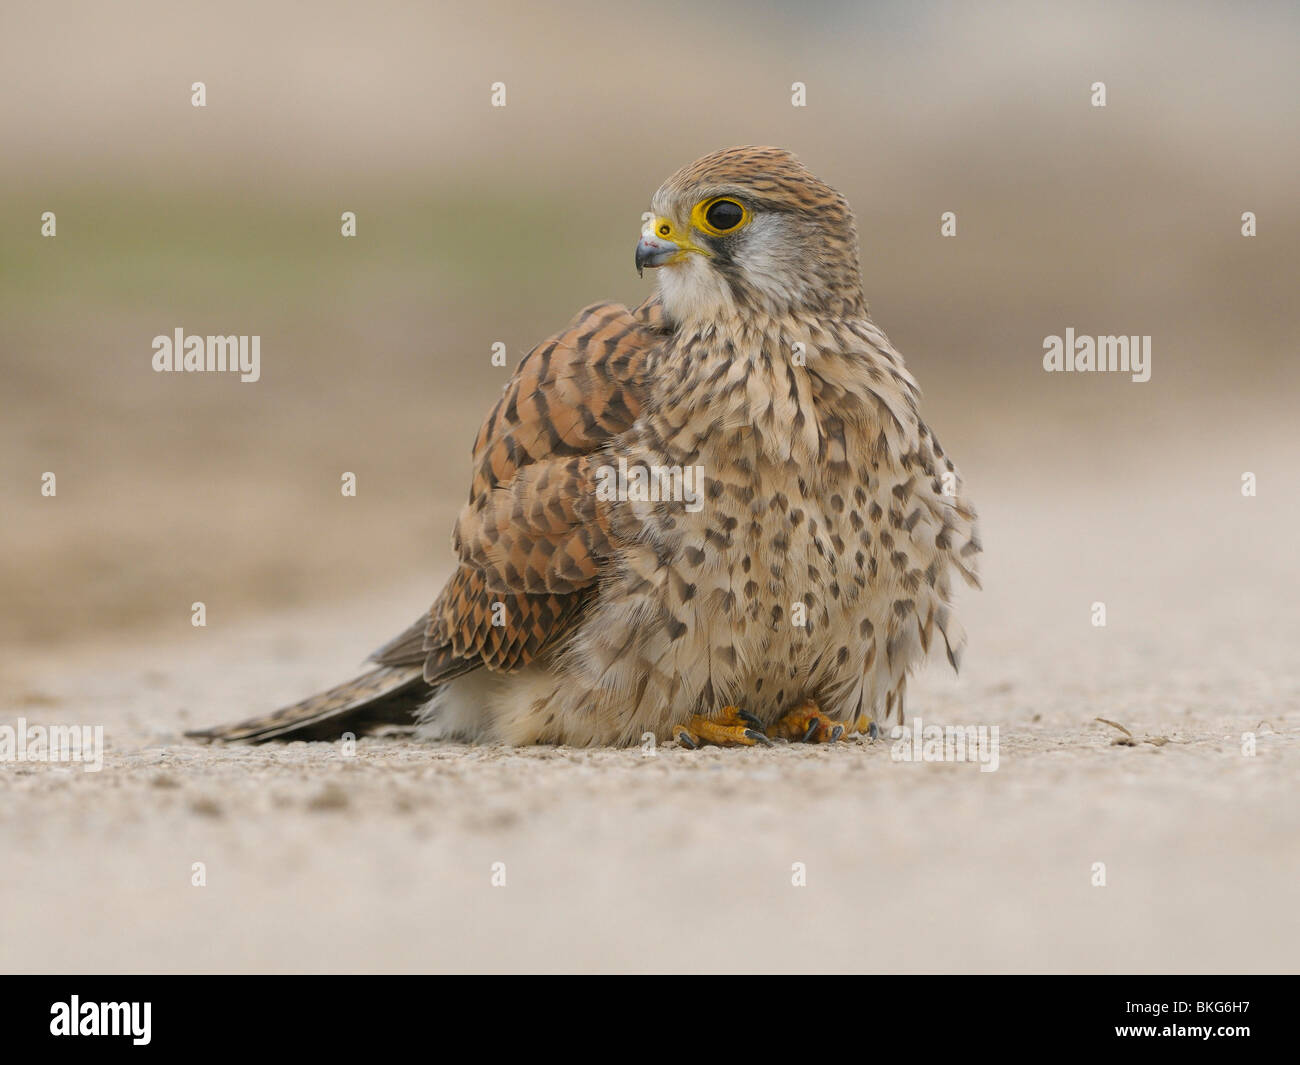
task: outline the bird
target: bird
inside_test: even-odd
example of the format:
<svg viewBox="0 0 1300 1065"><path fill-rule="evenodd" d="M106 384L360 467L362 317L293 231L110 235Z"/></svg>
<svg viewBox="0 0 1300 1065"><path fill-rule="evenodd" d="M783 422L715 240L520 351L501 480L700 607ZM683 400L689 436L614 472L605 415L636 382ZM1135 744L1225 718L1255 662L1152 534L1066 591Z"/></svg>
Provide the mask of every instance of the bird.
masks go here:
<svg viewBox="0 0 1300 1065"><path fill-rule="evenodd" d="M514 745L631 746L651 738L688 747L831 743L903 722L907 676L934 651L958 669L966 637L953 605L956 578L978 589L978 519L953 462L919 414L920 388L869 311L863 288L856 222L848 201L782 148L743 145L715 151L675 172L654 194L636 246L636 270L654 269L658 290L636 307L594 303L523 358L477 434L472 450L470 493L452 531L457 566L428 612L375 652L364 675L274 713L189 734L204 741L333 740L397 724L431 740Z"/></svg>

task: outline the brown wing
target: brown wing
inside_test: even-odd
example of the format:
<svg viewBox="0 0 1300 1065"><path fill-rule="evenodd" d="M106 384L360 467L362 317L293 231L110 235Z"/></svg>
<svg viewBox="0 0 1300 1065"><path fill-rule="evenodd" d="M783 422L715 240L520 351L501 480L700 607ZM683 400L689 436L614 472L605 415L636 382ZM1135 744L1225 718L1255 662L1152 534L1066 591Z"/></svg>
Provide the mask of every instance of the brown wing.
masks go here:
<svg viewBox="0 0 1300 1065"><path fill-rule="evenodd" d="M420 647L426 681L435 682L482 664L494 670L512 671L530 662L564 632L584 606L610 546L591 486L592 469L601 462L598 452L609 439L631 427L644 404L646 358L663 339L667 327L656 299L630 311L618 304L596 304L581 311L565 330L535 348L524 358L478 434L473 451L473 479L469 499L458 519L452 541L461 562L424 620L375 654L382 663L408 662L414 657L417 626L425 625Z"/></svg>

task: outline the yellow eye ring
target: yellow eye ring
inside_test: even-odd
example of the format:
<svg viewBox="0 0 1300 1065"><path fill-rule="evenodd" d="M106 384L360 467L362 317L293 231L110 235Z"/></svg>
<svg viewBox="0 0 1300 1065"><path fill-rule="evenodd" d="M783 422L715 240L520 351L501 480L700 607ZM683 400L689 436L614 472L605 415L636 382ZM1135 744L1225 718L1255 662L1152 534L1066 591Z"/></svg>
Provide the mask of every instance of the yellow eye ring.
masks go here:
<svg viewBox="0 0 1300 1065"><path fill-rule="evenodd" d="M731 197L716 197L697 204L692 212L692 224L701 231L714 236L720 236L734 232L748 223L752 216L743 204Z"/></svg>

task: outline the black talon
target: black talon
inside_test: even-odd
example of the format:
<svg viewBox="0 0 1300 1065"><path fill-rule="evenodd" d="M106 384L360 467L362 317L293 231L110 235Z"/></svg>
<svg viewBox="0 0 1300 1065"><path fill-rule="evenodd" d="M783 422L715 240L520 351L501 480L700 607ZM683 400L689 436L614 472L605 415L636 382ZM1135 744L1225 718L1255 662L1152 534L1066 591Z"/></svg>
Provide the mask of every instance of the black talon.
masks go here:
<svg viewBox="0 0 1300 1065"><path fill-rule="evenodd" d="M753 714L743 710L737 709L736 716L745 722L755 727L761 731L763 728L763 723L760 718Z"/></svg>
<svg viewBox="0 0 1300 1065"><path fill-rule="evenodd" d="M879 735L879 728L874 720L870 722L868 733L870 741L875 741Z"/></svg>
<svg viewBox="0 0 1300 1065"><path fill-rule="evenodd" d="M844 727L841 725L836 725L832 730L829 742L837 742L844 734Z"/></svg>
<svg viewBox="0 0 1300 1065"><path fill-rule="evenodd" d="M814 718L803 738L802 742L807 743L811 742L821 723Z"/></svg>
<svg viewBox="0 0 1300 1065"><path fill-rule="evenodd" d="M690 733L682 732L678 734L678 740L690 749L694 750L698 749L698 745L694 741L689 734Z"/></svg>
<svg viewBox="0 0 1300 1065"><path fill-rule="evenodd" d="M763 732L750 729L744 731L744 736L766 746L773 746L772 740Z"/></svg>

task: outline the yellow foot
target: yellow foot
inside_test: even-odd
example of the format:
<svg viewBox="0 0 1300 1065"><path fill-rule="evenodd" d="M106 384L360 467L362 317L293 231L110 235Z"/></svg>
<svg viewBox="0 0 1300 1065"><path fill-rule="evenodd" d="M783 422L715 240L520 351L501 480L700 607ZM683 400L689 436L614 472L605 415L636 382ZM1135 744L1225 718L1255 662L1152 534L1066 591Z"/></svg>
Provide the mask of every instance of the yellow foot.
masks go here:
<svg viewBox="0 0 1300 1065"><path fill-rule="evenodd" d="M837 741L847 734L846 725L833 721L821 711L815 700L806 699L797 704L772 726L771 736L793 742L824 743Z"/></svg>
<svg viewBox="0 0 1300 1065"><path fill-rule="evenodd" d="M694 715L687 724L674 726L673 737L685 746L694 749L706 743L722 746L741 745L749 746L760 744L771 746L771 742L762 730L762 725L758 718L734 706L723 707L716 718Z"/></svg>
<svg viewBox="0 0 1300 1065"><path fill-rule="evenodd" d="M845 724L845 736L857 734L864 734L873 742L879 737L880 729L870 715L863 714Z"/></svg>

